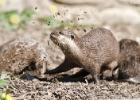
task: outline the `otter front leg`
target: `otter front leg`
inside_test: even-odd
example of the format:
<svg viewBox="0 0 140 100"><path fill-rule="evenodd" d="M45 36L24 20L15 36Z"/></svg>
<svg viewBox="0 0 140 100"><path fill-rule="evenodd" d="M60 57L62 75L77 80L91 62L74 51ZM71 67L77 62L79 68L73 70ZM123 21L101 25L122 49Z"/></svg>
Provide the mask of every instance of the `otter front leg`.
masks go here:
<svg viewBox="0 0 140 100"><path fill-rule="evenodd" d="M99 84L100 82L99 83L100 77L100 66L99 65L94 63L95 64L92 64L88 66L85 67L86 70L91 74L93 79L95 83Z"/></svg>
<svg viewBox="0 0 140 100"><path fill-rule="evenodd" d="M100 66L98 64L94 64L93 69L93 71L91 73L92 76L95 82L95 83L99 84L100 83L99 79L100 81Z"/></svg>

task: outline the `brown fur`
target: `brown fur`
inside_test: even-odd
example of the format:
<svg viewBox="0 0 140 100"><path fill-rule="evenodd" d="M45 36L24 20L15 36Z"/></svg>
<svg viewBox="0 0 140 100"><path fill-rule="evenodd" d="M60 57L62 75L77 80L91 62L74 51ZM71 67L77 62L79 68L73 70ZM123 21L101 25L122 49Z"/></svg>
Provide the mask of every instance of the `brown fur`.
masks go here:
<svg viewBox="0 0 140 100"><path fill-rule="evenodd" d="M112 33L108 30L104 28L98 28L93 30L92 30L81 38L79 38L71 31L66 30L60 31L58 31L51 33L51 40L60 47L65 55L65 60L59 68L58 66L59 72L61 69L69 69L75 67L81 67L83 68L92 75L95 82L99 82L98 79L103 68L104 69L108 69L112 71L117 65L117 60L119 52L119 47L118 43ZM57 68L56 70L58 71ZM67 40L68 38L68 42ZM54 72L56 72L55 70Z"/></svg>
<svg viewBox="0 0 140 100"><path fill-rule="evenodd" d="M121 57L119 63L119 77L117 78L122 79L123 79L127 81L130 81L128 80L132 81L134 80L140 83L140 48L139 44L135 41L130 39L122 39L120 42L120 49ZM130 80L130 78L132 79L133 77L133 80Z"/></svg>

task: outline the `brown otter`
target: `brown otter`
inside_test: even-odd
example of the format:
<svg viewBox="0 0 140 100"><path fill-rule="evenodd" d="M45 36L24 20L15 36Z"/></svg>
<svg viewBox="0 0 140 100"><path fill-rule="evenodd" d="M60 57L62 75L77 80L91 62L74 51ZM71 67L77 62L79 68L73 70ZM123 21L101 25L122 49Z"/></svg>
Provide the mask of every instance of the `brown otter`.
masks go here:
<svg viewBox="0 0 140 100"><path fill-rule="evenodd" d="M33 71L32 75L33 74L39 76L43 75L45 73L46 69L47 60L48 56L44 48L34 39L30 37L24 36L26 37L20 37L16 39L14 39L6 43L0 47L0 71L6 71L10 72L14 74L18 74L22 72L28 65ZM32 67L30 66L35 65Z"/></svg>
<svg viewBox="0 0 140 100"><path fill-rule="evenodd" d="M81 67L85 70L91 74L95 82L99 83L100 72L101 74L101 69L108 69L112 72L115 67L117 66L119 51L119 45L117 41L113 35L112 32L104 28L97 28L93 30L92 30L81 38L78 38L72 31L66 30L60 31L56 31L51 33L50 37L53 42L59 46L65 55L65 61L57 68L49 72L55 73L70 69L74 67Z"/></svg>
<svg viewBox="0 0 140 100"><path fill-rule="evenodd" d="M118 74L118 79L122 79L120 80L124 79L122 80L127 81L135 83L140 83L140 48L139 43L133 40L129 39L123 39L119 42L120 44L120 55L121 55L120 57Z"/></svg>

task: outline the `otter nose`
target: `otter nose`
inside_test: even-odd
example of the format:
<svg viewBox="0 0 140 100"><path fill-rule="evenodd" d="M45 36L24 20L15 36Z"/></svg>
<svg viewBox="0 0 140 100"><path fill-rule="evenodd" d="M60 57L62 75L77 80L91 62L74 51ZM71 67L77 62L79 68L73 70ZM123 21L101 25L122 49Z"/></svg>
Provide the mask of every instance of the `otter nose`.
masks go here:
<svg viewBox="0 0 140 100"><path fill-rule="evenodd" d="M56 32L52 32L50 35L51 38L54 38L59 36L59 33Z"/></svg>
<svg viewBox="0 0 140 100"><path fill-rule="evenodd" d="M52 32L51 35L59 36L58 35L60 34L57 32Z"/></svg>
<svg viewBox="0 0 140 100"><path fill-rule="evenodd" d="M55 32L51 32L51 35L55 34Z"/></svg>
<svg viewBox="0 0 140 100"><path fill-rule="evenodd" d="M59 34L63 35L62 31L61 33L60 31Z"/></svg>

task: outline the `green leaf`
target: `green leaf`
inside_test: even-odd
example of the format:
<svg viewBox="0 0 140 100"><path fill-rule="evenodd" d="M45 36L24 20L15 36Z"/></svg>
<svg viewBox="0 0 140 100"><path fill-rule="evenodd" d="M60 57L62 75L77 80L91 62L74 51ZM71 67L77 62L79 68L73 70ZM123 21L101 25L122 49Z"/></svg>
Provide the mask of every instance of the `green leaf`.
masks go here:
<svg viewBox="0 0 140 100"><path fill-rule="evenodd" d="M31 19L33 14L34 14L33 10L29 9L24 9L26 10L23 10L20 14L22 21L29 22L27 21Z"/></svg>
<svg viewBox="0 0 140 100"><path fill-rule="evenodd" d="M7 85L7 81L5 80L0 79L0 87L2 87L6 85Z"/></svg>
<svg viewBox="0 0 140 100"><path fill-rule="evenodd" d="M33 14L34 14L33 10L29 9L25 9L21 12L16 11L18 10L13 10L4 12L0 12L0 22L1 20L0 26L6 29L10 30L14 30L20 28L24 28L22 27L26 25L24 24L28 24L26 23L30 21L28 20L31 20ZM19 16L21 20L22 21L18 24L20 25L15 25L10 23L9 20L10 16L15 14L15 15L19 15Z"/></svg>
<svg viewBox="0 0 140 100"><path fill-rule="evenodd" d="M74 28L78 27L83 28L92 27L95 25L89 24L80 24L76 23L71 20L62 21L57 19L53 16L46 16L48 17L39 18L39 21L42 23L47 24L47 27L50 28L59 28L57 27L62 28L66 28L64 27L70 28Z"/></svg>
<svg viewBox="0 0 140 100"><path fill-rule="evenodd" d="M39 18L39 21L44 23L47 24L48 27L52 28L59 27L61 25L61 21L56 19L54 16L46 16L48 17Z"/></svg>

